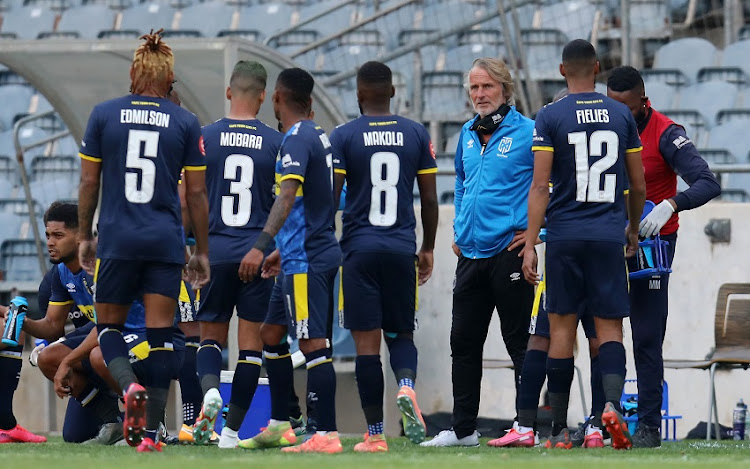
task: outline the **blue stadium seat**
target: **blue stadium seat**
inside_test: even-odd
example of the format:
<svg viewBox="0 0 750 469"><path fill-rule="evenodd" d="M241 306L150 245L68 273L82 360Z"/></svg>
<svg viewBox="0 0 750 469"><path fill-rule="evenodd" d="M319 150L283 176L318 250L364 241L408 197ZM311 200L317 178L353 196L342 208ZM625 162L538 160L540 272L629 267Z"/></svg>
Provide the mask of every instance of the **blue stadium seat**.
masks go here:
<svg viewBox="0 0 750 469"><path fill-rule="evenodd" d="M327 14L303 26L304 29L315 29L320 31L325 35L332 34L331 25L336 25L336 28L342 29L352 24L357 15L357 9L355 5L350 3ZM316 1L300 8L298 14L298 22L302 22L328 10L334 6L343 3L339 0L329 0L325 1ZM289 19L286 25L278 29L282 29L293 25Z"/></svg>
<svg viewBox="0 0 750 469"><path fill-rule="evenodd" d="M750 126L750 119L738 119L715 127L710 130L706 146L707 148L720 149L726 149L741 163L747 163L748 155L750 151L750 141L737 136L746 135ZM750 178L750 173L746 175Z"/></svg>
<svg viewBox="0 0 750 469"><path fill-rule="evenodd" d="M0 212L0 240L16 238L20 235L20 218L14 214L5 212Z"/></svg>
<svg viewBox="0 0 750 469"><path fill-rule="evenodd" d="M719 125L738 120L750 121L750 109L746 108L742 108L738 109L726 109L720 110L717 114L717 123Z"/></svg>
<svg viewBox="0 0 750 469"><path fill-rule="evenodd" d="M726 202L739 202L744 203L750 201L750 196L746 190L740 189L722 189L721 193L717 200L720 200Z"/></svg>
<svg viewBox="0 0 750 469"><path fill-rule="evenodd" d="M439 59L435 69L440 71L445 70L456 70L466 73L476 57L494 57L503 59L507 61L505 48L502 35L498 30L483 29L466 31L460 34L458 40L458 46L446 50L442 60Z"/></svg>
<svg viewBox="0 0 750 469"><path fill-rule="evenodd" d="M195 4L183 9L178 31L199 31L203 37L216 37L219 31L232 29L233 21L233 17L236 11L236 8L225 3L217 1L215 2L201 3Z"/></svg>
<svg viewBox="0 0 750 469"><path fill-rule="evenodd" d="M681 109L686 109L691 108L696 110L704 116L709 127L715 125L718 111L722 109L731 109L736 107L738 94L737 87L728 83L722 82L705 82L695 84L685 88L681 91L682 101L679 107Z"/></svg>
<svg viewBox="0 0 750 469"><path fill-rule="evenodd" d="M282 3L264 3L240 8L239 26L249 26L262 32L266 37L271 35L276 32L291 26L292 17L295 11L293 7ZM311 25L305 29L317 29L315 25ZM329 29L331 23L324 25Z"/></svg>
<svg viewBox="0 0 750 469"><path fill-rule="evenodd" d="M39 141L39 139L48 135L49 133L37 127L29 126L25 126L19 130L19 140L22 146ZM0 134L0 155L15 155L16 151L14 146L12 129ZM44 154L47 146L45 145L30 149L24 154L25 162L28 171L32 159L36 156Z"/></svg>
<svg viewBox="0 0 750 469"><path fill-rule="evenodd" d="M288 55L298 50L304 46L312 43L316 41L320 38L320 34L318 31L309 29L296 29L272 39L269 45L277 51L282 54Z"/></svg>
<svg viewBox="0 0 750 469"><path fill-rule="evenodd" d="M597 7L587 1L575 1L570 1L554 2L540 7L541 23L540 27L561 30L570 40L579 38L589 40L594 23L594 20Z"/></svg>
<svg viewBox="0 0 750 469"><path fill-rule="evenodd" d="M656 52L653 67L661 69L679 69L684 73L690 83L696 83L698 72L702 67L710 67L716 65L717 55L717 51L713 44L705 39L692 37L694 38L685 38L672 41L661 47Z"/></svg>
<svg viewBox="0 0 750 469"><path fill-rule="evenodd" d="M640 71L642 78L647 89L652 83L660 83L678 87L688 85L688 79L682 71L678 69L655 69L645 69Z"/></svg>
<svg viewBox="0 0 750 469"><path fill-rule="evenodd" d="M4 129L10 130L13 127L15 115L28 112L34 91L31 87L25 85L15 84L6 85L0 86L0 114L0 123Z"/></svg>
<svg viewBox="0 0 750 469"><path fill-rule="evenodd" d="M40 6L24 6L26 7L16 8L3 15L2 32L15 34L18 39L36 39L41 32L53 30L55 19L55 14L51 9Z"/></svg>
<svg viewBox="0 0 750 469"><path fill-rule="evenodd" d="M36 246L34 241L29 239L5 239L0 246L0 269L4 273L6 281L37 281L41 279L42 275L37 255Z"/></svg>
<svg viewBox="0 0 750 469"><path fill-rule="evenodd" d="M8 187L16 184L20 181L16 169L18 168L14 158L9 155L0 155L0 185ZM0 194L0 199L8 198L7 194L4 195Z"/></svg>
<svg viewBox="0 0 750 469"><path fill-rule="evenodd" d="M123 11L120 26L120 30L125 31L137 31L139 35L146 33L152 29L157 30L161 28L171 29L175 13L175 9L168 5L163 3L154 2L152 3L144 3L136 5Z"/></svg>
<svg viewBox="0 0 750 469"><path fill-rule="evenodd" d="M559 65L561 61L561 52L564 45L568 42L567 38L561 31L553 29L525 29L521 31L521 37L525 47L527 63L529 70L529 74L532 79L540 80L547 79L558 80L561 78L559 74Z"/></svg>
<svg viewBox="0 0 750 469"><path fill-rule="evenodd" d="M721 65L725 67L737 67L742 68L746 75L750 78L750 38L727 45L723 52Z"/></svg>
<svg viewBox="0 0 750 469"><path fill-rule="evenodd" d="M388 14L376 20L369 26L383 33L388 49L394 49L400 45L400 31L413 28L415 19L422 8L415 2ZM366 16L371 16L374 12L368 11Z"/></svg>
<svg viewBox="0 0 750 469"><path fill-rule="evenodd" d="M646 94L649 98L654 108L658 110L665 109L673 109L675 106L676 89L670 86L660 83L650 83L646 88Z"/></svg>
<svg viewBox="0 0 750 469"><path fill-rule="evenodd" d="M423 89L423 102L424 118L427 119L455 120L464 116L468 107L466 93L463 87L463 73L456 71L451 71L439 72L425 72L422 77Z"/></svg>
<svg viewBox="0 0 750 469"><path fill-rule="evenodd" d="M218 33L216 37L236 37L245 39L254 42L262 43L263 34L259 31L255 30L241 29L235 30L223 30Z"/></svg>
<svg viewBox="0 0 750 469"><path fill-rule="evenodd" d="M699 112L692 110L659 110L670 118L676 123L684 127L687 135L696 147L701 148L704 142L706 133L706 120Z"/></svg>
<svg viewBox="0 0 750 469"><path fill-rule="evenodd" d="M748 77L740 67L735 67L704 67L699 70L697 80L698 82L717 81L722 81L734 84L742 88L748 81Z"/></svg>
<svg viewBox="0 0 750 469"><path fill-rule="evenodd" d="M79 38L94 39L98 37L98 33L102 30L108 30L113 27L116 13L107 6L100 4L90 4L69 9L64 12L57 26L57 33L75 33Z"/></svg>

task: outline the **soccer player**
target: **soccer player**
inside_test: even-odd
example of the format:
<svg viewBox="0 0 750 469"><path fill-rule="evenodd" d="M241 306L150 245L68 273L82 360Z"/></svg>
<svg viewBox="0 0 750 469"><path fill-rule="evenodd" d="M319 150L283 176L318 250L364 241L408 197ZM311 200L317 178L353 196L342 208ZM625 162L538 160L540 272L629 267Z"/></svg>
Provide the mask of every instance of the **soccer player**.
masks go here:
<svg viewBox="0 0 750 469"><path fill-rule="evenodd" d="M336 378L330 350L327 345L327 325L333 302L333 282L341 260L341 252L333 230L334 217L333 176L331 145L324 131L308 118L312 103L313 77L300 68L289 68L279 74L272 100L276 117L287 131L283 139L276 167L278 178L278 194L262 232L240 266L239 275L242 280L250 282L260 273L266 251L276 235L284 276L282 287L288 313L307 364L308 376L308 399L316 401L317 433L301 445L283 448L286 452L310 452L337 453L343 450L336 430L335 409ZM271 388L272 408L271 420L265 431L253 438L251 447L278 445L280 439L289 432L289 374L279 373L271 363L278 355L278 341L268 343L264 339L264 351L269 358L268 375Z"/></svg>
<svg viewBox="0 0 750 469"><path fill-rule="evenodd" d="M219 442L219 448L236 448L239 440L237 434L249 408L257 386L262 360L261 325L266 315L273 279L256 278L249 282L241 280L239 274L245 255L252 249L266 222L273 203L276 159L283 135L256 119L266 96L267 71L259 62L240 61L234 67L226 93L231 107L226 117L204 127L203 134L206 153L208 195L210 203L209 234L212 279L202 292L202 303L197 315L201 329L201 345L197 355L197 368L204 396L202 409L194 428L194 439L197 444L207 443L223 404L219 389L222 358L221 349L227 338L230 320L236 307L238 318L238 360L234 375L227 417ZM268 255L275 249L271 243L263 254Z"/></svg>
<svg viewBox="0 0 750 469"><path fill-rule="evenodd" d="M435 155L429 135L421 124L391 113L390 102L394 94L391 69L383 63L371 61L362 65L357 74L357 98L363 116L335 129L331 135L335 176L335 192L337 201L346 180L347 186L346 201L343 216L343 232L340 242L344 256L342 275L344 326L351 330L357 349L355 375L368 430L363 442L357 444L353 450L360 452L388 451L383 428L383 404L384 382L380 353L381 335L389 346L391 366L400 388L396 400L402 416L405 435L414 443L422 443L426 430L413 388L417 373L417 350L412 339L415 323L417 284L424 284L432 274L434 243L438 218ZM416 243L413 192L415 178L419 186L424 236L415 264Z"/></svg>
<svg viewBox="0 0 750 469"><path fill-rule="evenodd" d="M184 262L184 243L177 186L181 170L185 169L186 199L196 241L196 249L186 268L193 288L200 289L209 279L207 220L208 210L205 183L205 165L200 127L196 116L174 104L166 97L174 79L172 50L163 42L160 31L141 37L146 40L135 52L130 72L132 94L99 104L92 111L80 151L82 161L79 194L80 255L82 267L95 272L99 343L109 370L125 394L124 436L130 445L139 446L140 451L156 451L154 438L165 407L170 381L178 366L173 350L173 323ZM128 351L122 336L122 328L132 301L142 293L145 306L148 342L151 348L146 363L148 370L141 387L128 360ZM100 186L102 203L98 225L99 247L94 240L92 227Z"/></svg>
<svg viewBox="0 0 750 469"><path fill-rule="evenodd" d="M599 67L594 46L581 39L569 42L563 49L560 73L565 77L570 94L540 110L536 119L533 149L535 155L533 180L528 199L529 231L524 252L523 271L527 282L537 283L536 256L533 240L538 234L546 213L547 243L545 272L546 304L550 325L550 343L547 364L548 387L553 416L552 434L545 447L571 448L572 444L567 428L567 413L570 388L574 372L573 351L579 311L594 315L597 336L600 342L599 359L606 402L602 414L597 413L592 424L601 428L600 417L611 435L613 448L623 449L631 446L631 439L621 415L619 402L625 378L625 352L622 342L622 318L628 316L627 275L623 245L627 243L628 256L634 254L638 243L638 224L645 200L645 184L641 162L641 145L633 117L625 106L594 91L595 80ZM630 187L627 203L627 228L623 231L626 220L625 185ZM554 186L551 201L549 187L550 180Z"/></svg>
<svg viewBox="0 0 750 469"><path fill-rule="evenodd" d="M608 96L628 106L634 116L643 145L642 158L646 182L647 199L657 205L640 223L640 235L646 238L660 233L660 238L668 243L666 247L670 266L674 256L678 226L678 212L695 208L703 205L720 194L720 185L682 127L651 107L641 75L634 67L624 66L613 69L608 80ZM669 274L663 274L656 283L649 278L630 280L630 320L633 337L634 354L638 383L638 426L633 438L633 447L658 447L662 443L660 434L663 376L663 360L662 347L667 324ZM689 189L677 194L677 173L690 185ZM637 269L635 259L630 259L629 269Z"/></svg>

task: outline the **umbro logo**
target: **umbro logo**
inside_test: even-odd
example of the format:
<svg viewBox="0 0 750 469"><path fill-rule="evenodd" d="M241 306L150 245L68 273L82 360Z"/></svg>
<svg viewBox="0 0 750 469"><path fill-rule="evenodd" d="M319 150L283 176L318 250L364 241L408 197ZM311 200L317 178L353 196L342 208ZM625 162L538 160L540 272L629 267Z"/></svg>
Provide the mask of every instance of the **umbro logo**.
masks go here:
<svg viewBox="0 0 750 469"><path fill-rule="evenodd" d="M510 274L510 280L513 281L517 281L521 278L521 274L519 272L515 272Z"/></svg>
<svg viewBox="0 0 750 469"><path fill-rule="evenodd" d="M72 283L67 283L66 286L69 292L76 292L76 288L75 284L71 282Z"/></svg>
<svg viewBox="0 0 750 469"><path fill-rule="evenodd" d="M467 149L469 149L473 148L474 144L474 141L472 140L468 140L466 145Z"/></svg>

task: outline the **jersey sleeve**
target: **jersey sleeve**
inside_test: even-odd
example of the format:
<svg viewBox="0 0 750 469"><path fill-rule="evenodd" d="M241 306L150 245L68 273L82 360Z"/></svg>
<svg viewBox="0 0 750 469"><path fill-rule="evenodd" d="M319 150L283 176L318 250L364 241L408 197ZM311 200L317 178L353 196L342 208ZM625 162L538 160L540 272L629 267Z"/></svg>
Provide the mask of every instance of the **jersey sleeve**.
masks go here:
<svg viewBox="0 0 750 469"><path fill-rule="evenodd" d="M437 173L436 158L436 154L430 137L426 130L422 127L420 127L421 152L417 174L424 174Z"/></svg>
<svg viewBox="0 0 750 469"><path fill-rule="evenodd" d="M74 302L67 289L62 283L59 273L58 271L56 275L52 275L50 279L51 293L49 301L49 305L60 305L73 304ZM53 270L57 270L56 266Z"/></svg>
<svg viewBox="0 0 750 469"><path fill-rule="evenodd" d="M46 315L46 313L51 294L51 281L54 276L59 276L57 269L57 266L53 266L45 275L42 281L39 286L38 291L38 302L40 314L42 316Z"/></svg>
<svg viewBox="0 0 750 469"><path fill-rule="evenodd" d="M95 162L102 162L101 147L101 126L99 108L97 105L91 112L89 119L79 151L79 157L83 159Z"/></svg>
<svg viewBox="0 0 750 469"><path fill-rule="evenodd" d="M536 116L535 125L532 138L532 152L537 151L545 151L554 152L553 142L551 138L550 127L547 121L547 113L545 112L546 108L542 108Z"/></svg>
<svg viewBox="0 0 750 469"><path fill-rule="evenodd" d="M332 152L334 173L346 175L346 156L343 150L345 146L343 140L342 132L340 127L336 127L330 135L330 140Z"/></svg>
<svg viewBox="0 0 750 469"><path fill-rule="evenodd" d="M186 147L185 152L183 166L184 170L189 171L206 171L205 152L205 147L200 125L196 117L192 115L192 118L188 124L187 129Z"/></svg>
<svg viewBox="0 0 750 469"><path fill-rule="evenodd" d="M627 112L627 120L628 124L627 133L627 138L626 153L630 153L642 151L642 144L638 133L637 126L634 118L630 112Z"/></svg>
<svg viewBox="0 0 750 469"><path fill-rule="evenodd" d="M306 170L309 158L309 147L319 142L305 142L304 138L298 134L292 133L287 135L287 137L282 145L281 151L280 170L280 177L279 182L290 179L295 179L301 182L304 182Z"/></svg>

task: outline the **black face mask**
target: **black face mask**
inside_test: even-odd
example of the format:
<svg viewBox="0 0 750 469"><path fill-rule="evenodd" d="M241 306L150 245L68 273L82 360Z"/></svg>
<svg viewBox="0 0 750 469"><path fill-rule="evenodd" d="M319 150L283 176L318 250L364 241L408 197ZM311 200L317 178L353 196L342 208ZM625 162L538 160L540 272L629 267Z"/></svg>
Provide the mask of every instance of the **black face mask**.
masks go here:
<svg viewBox="0 0 750 469"><path fill-rule="evenodd" d="M477 117L472 125L469 129L484 135L491 135L500 125L511 108L508 104L504 103L497 110L483 118Z"/></svg>

